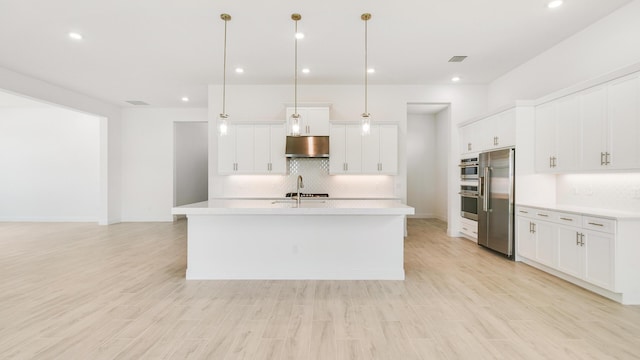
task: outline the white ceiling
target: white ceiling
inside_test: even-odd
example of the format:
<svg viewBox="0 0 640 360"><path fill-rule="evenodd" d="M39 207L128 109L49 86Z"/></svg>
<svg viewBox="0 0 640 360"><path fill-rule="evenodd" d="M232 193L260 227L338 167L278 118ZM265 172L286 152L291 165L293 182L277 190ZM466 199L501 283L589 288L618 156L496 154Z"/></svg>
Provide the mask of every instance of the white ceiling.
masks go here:
<svg viewBox="0 0 640 360"><path fill-rule="evenodd" d="M129 106L125 100L142 100L153 106L206 106L207 84L222 83L222 58L224 22L218 17L224 12L233 16L228 25L228 84L288 84L293 82L294 24L290 17L294 11L303 15L298 28L307 35L299 44L299 65L311 68L311 73L300 77L299 84L362 84L364 75L364 25L359 16L366 11L373 15L369 23L369 63L377 72L369 77L370 84L448 84L453 74L462 77L461 84L486 84L625 4L631 0L565 0L565 5L555 10L546 8L547 0L410 0L394 1L372 0L273 0L109 0L0 0L0 66L122 106ZM447 63L454 54L470 56L464 63ZM75 30L84 36L83 41L72 41L66 34ZM242 66L246 72L240 76L232 71L237 66ZM188 105L180 101L183 95L192 99Z"/></svg>

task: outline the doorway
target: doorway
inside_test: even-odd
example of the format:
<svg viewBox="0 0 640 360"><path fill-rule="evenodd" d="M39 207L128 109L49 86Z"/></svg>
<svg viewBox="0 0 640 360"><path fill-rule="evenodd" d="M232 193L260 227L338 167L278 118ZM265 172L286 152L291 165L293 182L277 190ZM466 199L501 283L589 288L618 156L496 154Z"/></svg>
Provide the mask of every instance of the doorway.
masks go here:
<svg viewBox="0 0 640 360"><path fill-rule="evenodd" d="M414 218L436 218L447 222L448 202L448 170L450 103L407 103L407 204L415 208Z"/></svg>
<svg viewBox="0 0 640 360"><path fill-rule="evenodd" d="M208 200L208 122L174 122L174 206L179 206Z"/></svg>

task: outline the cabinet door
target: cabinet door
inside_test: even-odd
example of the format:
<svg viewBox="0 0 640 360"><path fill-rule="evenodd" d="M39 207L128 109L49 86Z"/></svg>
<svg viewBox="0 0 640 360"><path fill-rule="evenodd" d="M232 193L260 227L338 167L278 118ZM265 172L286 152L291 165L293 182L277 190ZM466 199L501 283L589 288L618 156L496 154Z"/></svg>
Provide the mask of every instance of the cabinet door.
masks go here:
<svg viewBox="0 0 640 360"><path fill-rule="evenodd" d="M640 81L637 74L632 75L610 83L608 87L608 103L607 110L609 129L609 157L610 163L608 167L615 169L624 169L637 168L640 163L639 143L640 133Z"/></svg>
<svg viewBox="0 0 640 360"><path fill-rule="evenodd" d="M330 132L330 156L329 160L330 164L330 174L342 174L346 172L346 125L331 125Z"/></svg>
<svg viewBox="0 0 640 360"><path fill-rule="evenodd" d="M583 278L583 259L584 255L581 244L581 229L572 227L558 226L558 249L558 258L557 269L563 272L578 278Z"/></svg>
<svg viewBox="0 0 640 360"><path fill-rule="evenodd" d="M286 166L285 150L286 146L286 131L284 123L279 125L271 125L270 128L270 173L275 174L286 174L287 171Z"/></svg>
<svg viewBox="0 0 640 360"><path fill-rule="evenodd" d="M330 135L329 124L330 117L329 112L329 108L320 107L318 108L307 108L305 116L306 117L305 124L305 130L307 135L326 136Z"/></svg>
<svg viewBox="0 0 640 360"><path fill-rule="evenodd" d="M270 158L271 149L270 148L270 125L254 125L254 163L255 173L262 174L269 173L271 159Z"/></svg>
<svg viewBox="0 0 640 360"><path fill-rule="evenodd" d="M398 173L398 125L380 125L379 137L380 151L380 173L394 175Z"/></svg>
<svg viewBox="0 0 640 360"><path fill-rule="evenodd" d="M254 125L236 125L236 174L249 174L254 172Z"/></svg>
<svg viewBox="0 0 640 360"><path fill-rule="evenodd" d="M551 102L536 107L535 114L535 167L537 172L553 172L552 163L552 159L555 155L556 134L555 131L555 104Z"/></svg>
<svg viewBox="0 0 640 360"><path fill-rule="evenodd" d="M528 259L535 260L536 254L536 250L535 239L532 232L532 223L531 219L525 217L517 216L516 230L517 234L517 251L519 256L523 257Z"/></svg>
<svg viewBox="0 0 640 360"><path fill-rule="evenodd" d="M580 112L581 134L580 144L581 150L580 168L584 170L597 170L604 167L602 154L607 151L607 130L606 107L606 89L603 85L583 91L579 94L580 102Z"/></svg>
<svg viewBox="0 0 640 360"><path fill-rule="evenodd" d="M362 173L369 174L378 174L380 171L381 140L381 127L378 125L371 125L370 135L362 136Z"/></svg>
<svg viewBox="0 0 640 360"><path fill-rule="evenodd" d="M556 257L556 249L557 245L556 234L556 225L554 224L542 221L535 221L533 230L535 234L536 256L535 260L543 264L552 267L556 267L557 262Z"/></svg>
<svg viewBox="0 0 640 360"><path fill-rule="evenodd" d="M569 171L579 169L579 159L580 117L580 98L576 95L572 95L558 100L556 104L556 157L554 171Z"/></svg>
<svg viewBox="0 0 640 360"><path fill-rule="evenodd" d="M353 174L358 174L362 173L362 130L360 124L356 125L345 125L345 132L346 139L345 146L345 151L346 173Z"/></svg>
<svg viewBox="0 0 640 360"><path fill-rule="evenodd" d="M516 142L516 113L514 108L496 115L490 125L493 135L491 139L494 148L500 148L510 146L514 146Z"/></svg>
<svg viewBox="0 0 640 360"><path fill-rule="evenodd" d="M236 126L229 123L226 135L218 135L218 174L231 174L235 172L236 154Z"/></svg>
<svg viewBox="0 0 640 360"><path fill-rule="evenodd" d="M584 252L585 270L584 279L589 282L596 285L613 291L615 290L614 281L615 245L614 235L610 234L593 231L583 231L584 235Z"/></svg>

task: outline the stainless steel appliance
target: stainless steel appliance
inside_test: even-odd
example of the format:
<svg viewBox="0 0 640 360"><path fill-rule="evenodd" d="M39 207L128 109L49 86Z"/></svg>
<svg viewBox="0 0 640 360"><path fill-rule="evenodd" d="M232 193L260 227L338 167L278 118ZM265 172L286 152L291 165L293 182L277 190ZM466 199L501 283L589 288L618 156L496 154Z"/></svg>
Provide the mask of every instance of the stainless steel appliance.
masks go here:
<svg viewBox="0 0 640 360"><path fill-rule="evenodd" d="M461 159L460 168L460 172L461 180L465 181L468 180L477 180L479 176L479 168L478 157L467 158Z"/></svg>
<svg viewBox="0 0 640 360"><path fill-rule="evenodd" d="M329 158L329 136L286 136L285 157L290 158Z"/></svg>
<svg viewBox="0 0 640 360"><path fill-rule="evenodd" d="M506 255L510 259L514 259L514 201L515 179L514 175L515 161L515 149L503 149L479 154L479 161L480 179L478 219L478 244Z"/></svg>
<svg viewBox="0 0 640 360"><path fill-rule="evenodd" d="M461 216L468 219L474 220L478 220L478 197L479 197L477 184L462 184L459 192L461 200Z"/></svg>

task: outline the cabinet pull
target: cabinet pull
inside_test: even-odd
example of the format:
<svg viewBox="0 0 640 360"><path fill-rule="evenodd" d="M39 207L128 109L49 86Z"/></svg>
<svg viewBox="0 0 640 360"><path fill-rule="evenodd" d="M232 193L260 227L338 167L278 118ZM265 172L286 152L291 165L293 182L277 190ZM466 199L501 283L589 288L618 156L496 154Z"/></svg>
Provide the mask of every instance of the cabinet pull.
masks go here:
<svg viewBox="0 0 640 360"><path fill-rule="evenodd" d="M553 157L553 166L554 168L557 167L557 158L555 157Z"/></svg>
<svg viewBox="0 0 640 360"><path fill-rule="evenodd" d="M604 161L605 153L603 152L601 152L601 157L600 161L601 159L600 163L601 161L601 166L605 165L605 159Z"/></svg>
<svg viewBox="0 0 640 360"><path fill-rule="evenodd" d="M580 236L581 234L577 232L576 233L576 246L579 246L580 244Z"/></svg>
<svg viewBox="0 0 640 360"><path fill-rule="evenodd" d="M549 158L549 168L552 168L553 167L553 163L551 155Z"/></svg>
<svg viewBox="0 0 640 360"><path fill-rule="evenodd" d="M605 225L597 223L590 222L587 224L591 225L603 227Z"/></svg>
<svg viewBox="0 0 640 360"><path fill-rule="evenodd" d="M528 213L528 211L520 210L518 211L521 213L529 214Z"/></svg>
<svg viewBox="0 0 640 360"><path fill-rule="evenodd" d="M573 221L573 219L562 217L559 219L566 221Z"/></svg>
<svg viewBox="0 0 640 360"><path fill-rule="evenodd" d="M539 216L543 217L547 217L550 215L539 213L536 214Z"/></svg>
<svg viewBox="0 0 640 360"><path fill-rule="evenodd" d="M582 232L580 235L580 246L584 246L584 235Z"/></svg>
<svg viewBox="0 0 640 360"><path fill-rule="evenodd" d="M610 159L611 154L607 152L605 154L605 165L610 165L611 162Z"/></svg>
<svg viewBox="0 0 640 360"><path fill-rule="evenodd" d="M533 232L535 235L536 231L536 224L534 223L532 223L533 229L532 233Z"/></svg>

